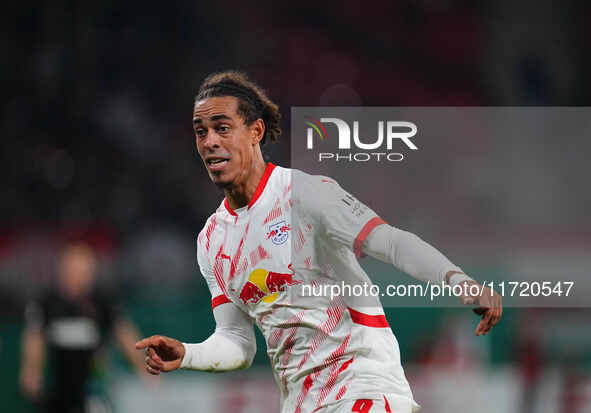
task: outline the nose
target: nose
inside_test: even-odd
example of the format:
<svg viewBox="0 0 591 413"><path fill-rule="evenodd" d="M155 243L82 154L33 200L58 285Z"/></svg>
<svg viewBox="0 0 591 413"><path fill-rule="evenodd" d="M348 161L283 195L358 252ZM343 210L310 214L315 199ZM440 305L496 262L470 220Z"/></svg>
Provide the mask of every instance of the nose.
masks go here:
<svg viewBox="0 0 591 413"><path fill-rule="evenodd" d="M220 147L220 138L218 134L214 131L211 131L207 133L206 137L201 140L201 146L206 150L210 151L212 150Z"/></svg>

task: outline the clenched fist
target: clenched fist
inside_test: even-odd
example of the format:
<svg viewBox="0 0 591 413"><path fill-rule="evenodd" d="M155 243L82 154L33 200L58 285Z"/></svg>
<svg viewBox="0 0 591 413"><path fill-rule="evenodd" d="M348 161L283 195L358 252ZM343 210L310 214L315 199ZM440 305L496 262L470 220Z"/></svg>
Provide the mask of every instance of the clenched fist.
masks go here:
<svg viewBox="0 0 591 413"><path fill-rule="evenodd" d="M473 312L482 317L475 331L476 335L485 335L500 321L502 313L502 298L498 293L473 281L465 281L461 283L467 294L462 294L459 298L462 303L468 305L475 305ZM469 286L474 286L477 288L471 289ZM478 290L478 294L471 293Z"/></svg>
<svg viewBox="0 0 591 413"><path fill-rule="evenodd" d="M150 374L157 375L161 372L169 372L179 368L185 354L185 349L182 343L178 340L163 336L157 335L138 341L135 345L136 349L145 349L146 355L145 361L146 363L146 369Z"/></svg>

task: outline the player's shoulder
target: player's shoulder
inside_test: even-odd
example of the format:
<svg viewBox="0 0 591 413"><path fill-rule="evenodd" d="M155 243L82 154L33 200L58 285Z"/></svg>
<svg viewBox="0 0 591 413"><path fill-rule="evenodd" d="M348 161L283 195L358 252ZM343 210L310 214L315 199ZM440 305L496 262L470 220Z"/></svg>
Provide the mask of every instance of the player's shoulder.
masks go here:
<svg viewBox="0 0 591 413"><path fill-rule="evenodd" d="M335 195L340 194L343 190L337 180L331 177L323 175L316 175L292 168L292 196L294 200L298 200L309 203L320 203L334 197Z"/></svg>
<svg viewBox="0 0 591 413"><path fill-rule="evenodd" d="M274 172L274 176L272 180L272 192L281 192L282 197L288 196L295 202L301 202L305 204L314 203L323 203L327 198L332 198L343 191L338 182L333 178L323 175L315 175L298 169L281 167L276 166Z"/></svg>
<svg viewBox="0 0 591 413"><path fill-rule="evenodd" d="M225 199L225 197L220 206L220 207L207 218L204 225L199 233L197 237L197 244L198 248L206 239L211 239L212 234L218 222L219 222L225 218L223 209L224 207L223 203Z"/></svg>
<svg viewBox="0 0 591 413"><path fill-rule="evenodd" d="M338 182L333 178L323 175L317 175L308 173L298 169L290 169L291 175L291 181L294 187L309 188L322 188L339 187Z"/></svg>
<svg viewBox="0 0 591 413"><path fill-rule="evenodd" d="M334 178L323 175L316 175L292 168L292 183L291 198L296 210L306 215L313 217L318 217L323 216L333 210L333 208L344 196L345 192Z"/></svg>
<svg viewBox="0 0 591 413"><path fill-rule="evenodd" d="M293 168L285 167L277 165L273 165L273 168L269 179L269 183L278 184L290 182L294 179L300 179L306 182L321 182L330 181L334 183L337 181L329 177L321 175L316 175L308 173L302 170Z"/></svg>
<svg viewBox="0 0 591 413"><path fill-rule="evenodd" d="M291 183L292 169L273 164L269 164L273 167L272 168L264 187L264 191L282 194L284 195L288 189Z"/></svg>
<svg viewBox="0 0 591 413"><path fill-rule="evenodd" d="M204 232L211 223L216 221L218 218L218 216L223 212L218 208L207 218L200 232L200 235ZM223 206L223 200L221 206L222 208Z"/></svg>

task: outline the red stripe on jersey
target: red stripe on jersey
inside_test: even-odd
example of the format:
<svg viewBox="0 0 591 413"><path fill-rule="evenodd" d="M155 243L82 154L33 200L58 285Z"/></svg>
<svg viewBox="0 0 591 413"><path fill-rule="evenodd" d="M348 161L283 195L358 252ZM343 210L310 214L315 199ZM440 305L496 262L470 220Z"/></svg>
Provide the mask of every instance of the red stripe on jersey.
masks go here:
<svg viewBox="0 0 591 413"><path fill-rule="evenodd" d="M216 255L214 263L213 268L214 275L218 284L218 285L224 294L226 293L226 288L225 282L223 278L223 259L230 259L230 257L223 253L223 249L224 245L222 244L219 249Z"/></svg>
<svg viewBox="0 0 591 413"><path fill-rule="evenodd" d="M250 209L261 195L271 175L271 174L275 167L275 165L269 162L266 166L265 170L261 179L248 205L248 209Z"/></svg>
<svg viewBox="0 0 591 413"><path fill-rule="evenodd" d="M302 390L298 397L298 404L295 409L293 413L301 413L301 408L303 401L313 384L314 380L317 376L317 373L310 373L304 380Z"/></svg>
<svg viewBox="0 0 591 413"><path fill-rule="evenodd" d="M244 257L241 262L240 266L238 269L236 274L238 275L243 273L244 272L245 272L248 267L248 259L245 257Z"/></svg>
<svg viewBox="0 0 591 413"><path fill-rule="evenodd" d="M389 323L384 315L370 315L348 308L349 312L354 323L370 327L381 328L389 327Z"/></svg>
<svg viewBox="0 0 591 413"><path fill-rule="evenodd" d="M212 299L212 310L219 305L231 302L229 298L223 294L217 296Z"/></svg>
<svg viewBox="0 0 591 413"><path fill-rule="evenodd" d="M251 265L254 266L260 261L264 259L271 258L271 257L267 250L264 249L260 243L255 251L254 249L250 254L251 261Z"/></svg>
<svg viewBox="0 0 591 413"><path fill-rule="evenodd" d="M280 200L278 197L276 200L273 208L268 214L264 221L264 225L271 221L277 219L282 214L282 210L280 204Z"/></svg>
<svg viewBox="0 0 591 413"><path fill-rule="evenodd" d="M259 182L257 187L248 205L248 209L251 208L262 193L275 166L275 165L269 162L266 166L265 170L261 179ZM227 211L233 216L237 218L237 214L230 206L226 197L224 200L224 205Z"/></svg>
<svg viewBox="0 0 591 413"><path fill-rule="evenodd" d="M362 254L362 250L363 244L373 229L377 226L383 224L387 224L384 220L379 217L374 217L367 222L360 231L354 241L353 248L355 254L357 258L360 258Z"/></svg>
<svg viewBox="0 0 591 413"><path fill-rule="evenodd" d="M270 336L268 347L274 349L279 344L279 340L280 340L285 330L281 329L274 329Z"/></svg>
<svg viewBox="0 0 591 413"><path fill-rule="evenodd" d="M237 215L235 211L231 208L228 202L227 198L225 198L224 201L224 205L227 211L233 216L237 217Z"/></svg>
<svg viewBox="0 0 591 413"><path fill-rule="evenodd" d="M205 235L206 237L206 251L209 251L210 247L210 244L211 236L216 225L216 215L214 215L208 226L207 226Z"/></svg>
<svg viewBox="0 0 591 413"><path fill-rule="evenodd" d="M339 390L336 395L335 400L337 400L341 399L344 394L345 393L347 389L347 385L343 385Z"/></svg>
<svg viewBox="0 0 591 413"><path fill-rule="evenodd" d="M244 234L240 241L239 245L236 252L234 256L231 260L230 272L229 277L229 281L231 281L236 274L236 270L240 259L241 258L242 250L245 240L249 230L250 222L246 225L246 226Z"/></svg>
<svg viewBox="0 0 591 413"><path fill-rule="evenodd" d="M336 328L340 322L346 308L342 297L338 297L332 301L326 311L327 315L327 319L318 327L318 330L311 340L308 349L302 358L298 366L299 371L308 359L329 336Z"/></svg>
<svg viewBox="0 0 591 413"><path fill-rule="evenodd" d="M291 189L292 185L291 183L284 189L283 193L283 197L286 197L289 193Z"/></svg>
<svg viewBox="0 0 591 413"><path fill-rule="evenodd" d="M296 410L295 408L294 413L301 413L302 404L314 382L325 368L331 366L335 367L336 363L342 358L351 336L351 334L348 334L340 346L329 355L320 366L315 367L313 371L308 375L304 381L301 392L298 396Z"/></svg>
<svg viewBox="0 0 591 413"><path fill-rule="evenodd" d="M283 350L284 352L281 358L281 364L283 368L281 377L281 381L284 387L286 386L285 372L286 372L288 364L293 348L295 344L295 335L299 327L304 316L305 310L298 313L285 322L278 325L278 328L289 328L289 326L292 326L283 344Z"/></svg>
<svg viewBox="0 0 591 413"><path fill-rule="evenodd" d="M352 380L352 378L350 378L338 391L336 395L335 400L339 400L343 397L347 390L349 384Z"/></svg>
<svg viewBox="0 0 591 413"><path fill-rule="evenodd" d="M343 363L338 370L332 369L324 387L321 390L317 400L317 407L320 407L322 403L330 393L337 381L339 375L348 368L350 364L354 361L354 357L352 357Z"/></svg>
<svg viewBox="0 0 591 413"><path fill-rule="evenodd" d="M303 247L305 244L306 240L303 232L300 227L299 229L298 227L297 236L297 237L294 244L294 250L296 253L300 252Z"/></svg>
<svg viewBox="0 0 591 413"><path fill-rule="evenodd" d="M385 403L385 409L387 413L392 413L392 412L387 399L386 399L385 395L383 396Z"/></svg>

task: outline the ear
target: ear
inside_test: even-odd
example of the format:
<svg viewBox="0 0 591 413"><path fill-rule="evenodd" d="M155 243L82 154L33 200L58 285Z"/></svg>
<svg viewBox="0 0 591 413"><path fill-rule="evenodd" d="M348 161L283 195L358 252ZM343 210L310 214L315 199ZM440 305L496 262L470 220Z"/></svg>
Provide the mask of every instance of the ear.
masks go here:
<svg viewBox="0 0 591 413"><path fill-rule="evenodd" d="M250 127L252 139L252 144L255 145L259 143L262 139L264 135L265 131L265 126L264 121L260 118L256 120L255 120L251 126Z"/></svg>

